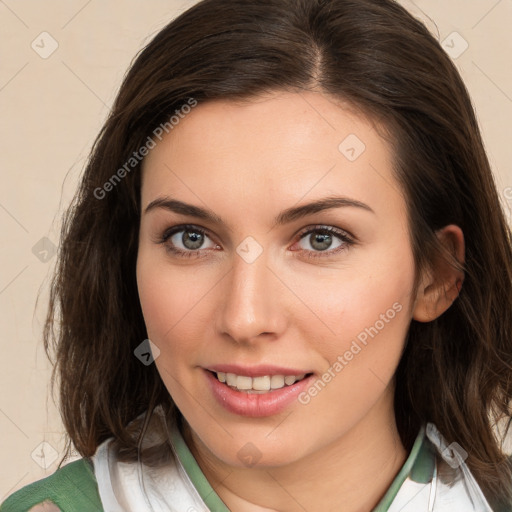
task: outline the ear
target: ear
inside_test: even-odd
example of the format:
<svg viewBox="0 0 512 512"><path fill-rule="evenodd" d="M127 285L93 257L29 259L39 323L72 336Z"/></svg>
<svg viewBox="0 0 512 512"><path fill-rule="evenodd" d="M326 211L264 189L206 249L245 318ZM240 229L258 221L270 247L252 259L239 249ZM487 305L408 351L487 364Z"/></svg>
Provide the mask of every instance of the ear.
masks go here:
<svg viewBox="0 0 512 512"><path fill-rule="evenodd" d="M429 322L439 317L449 308L458 296L464 279L464 273L456 268L450 259L454 259L462 266L465 261L465 247L463 231L457 225L448 225L435 233L447 253L445 257L439 255L432 264L430 268L425 270L421 277L413 310L413 319L420 322Z"/></svg>

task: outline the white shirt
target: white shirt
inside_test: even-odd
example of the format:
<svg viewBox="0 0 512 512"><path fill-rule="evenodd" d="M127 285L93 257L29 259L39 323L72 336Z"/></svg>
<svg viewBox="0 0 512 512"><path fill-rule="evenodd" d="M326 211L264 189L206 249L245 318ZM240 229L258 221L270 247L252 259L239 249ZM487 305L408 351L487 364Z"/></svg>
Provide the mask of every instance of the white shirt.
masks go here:
<svg viewBox="0 0 512 512"><path fill-rule="evenodd" d="M111 447L112 437L99 446L93 460L99 492L105 512L225 512L229 511L212 488L189 450L177 426L173 426L169 434L170 445L175 457L160 467L150 467L141 463L127 463L118 461ZM406 462L374 512L493 512L490 506L464 461L467 455L461 447L454 442L450 446L432 423L428 423L420 430ZM162 438L156 437L151 441L151 427L145 437L145 446L153 445ZM156 408L154 421L163 421L164 416L161 408Z"/></svg>

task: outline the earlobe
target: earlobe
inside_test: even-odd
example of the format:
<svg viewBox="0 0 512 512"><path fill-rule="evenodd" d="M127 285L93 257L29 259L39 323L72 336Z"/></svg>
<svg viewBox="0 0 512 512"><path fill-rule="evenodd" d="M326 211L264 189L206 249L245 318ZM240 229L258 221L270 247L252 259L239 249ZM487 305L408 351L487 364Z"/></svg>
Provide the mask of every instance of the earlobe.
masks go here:
<svg viewBox="0 0 512 512"><path fill-rule="evenodd" d="M446 255L437 257L429 269L425 270L420 281L413 310L413 319L420 322L431 322L440 316L449 308L459 295L464 281L464 273L456 264L463 265L465 260L465 251L464 236L462 231L457 225L449 225L436 232L439 240L445 249Z"/></svg>

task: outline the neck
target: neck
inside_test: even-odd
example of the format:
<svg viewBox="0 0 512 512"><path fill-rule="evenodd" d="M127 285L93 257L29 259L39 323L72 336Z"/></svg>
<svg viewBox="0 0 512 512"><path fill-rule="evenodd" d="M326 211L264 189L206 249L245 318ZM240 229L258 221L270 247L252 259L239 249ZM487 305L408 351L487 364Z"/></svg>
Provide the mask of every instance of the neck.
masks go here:
<svg viewBox="0 0 512 512"><path fill-rule="evenodd" d="M398 434L393 409L393 394L390 388L366 415L348 431L332 443L313 453L290 464L263 469L231 467L212 454L185 422L183 434L186 442L204 474L216 492L229 509L239 512L302 512L309 510L360 512L371 510L378 504L406 460L407 454Z"/></svg>

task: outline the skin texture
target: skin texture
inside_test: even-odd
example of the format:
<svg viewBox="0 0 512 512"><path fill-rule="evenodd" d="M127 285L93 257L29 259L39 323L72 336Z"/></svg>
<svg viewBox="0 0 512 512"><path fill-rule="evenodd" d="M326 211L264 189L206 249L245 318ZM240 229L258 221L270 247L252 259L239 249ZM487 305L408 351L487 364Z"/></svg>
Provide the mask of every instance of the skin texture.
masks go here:
<svg viewBox="0 0 512 512"><path fill-rule="evenodd" d="M137 267L138 289L149 337L161 352L155 363L166 386L188 423L184 436L205 475L229 509L240 511L368 511L378 503L408 456L397 433L393 407L394 374L400 358L411 319L428 322L443 313L457 297L460 275L444 263L421 276L418 293L412 296L415 274L405 201L393 174L390 149L373 124L347 105L319 92L278 92L243 103L215 101L197 105L147 156L143 165L141 199L142 209ZM203 368L220 363L251 365L267 363L313 371L319 378L349 347L358 334L374 325L395 303L402 308L306 406L296 401L282 413L262 418L248 418L228 412L215 401L206 384ZM283 210L330 196L343 196L366 204L372 211L352 206L332 208L275 227L272 220ZM165 249L172 246L191 252L182 242L182 232L163 243L158 243L166 229L190 223L207 231L199 256L180 257ZM225 222L213 222L159 208L143 212L150 202L165 196L211 210ZM332 236L332 245L322 252L312 235L302 234L316 225L336 228L350 234L352 245ZM449 226L438 235L461 261L464 254L463 234L457 226ZM355 134L366 146L361 155L352 162L337 148L348 135ZM237 248L250 235L263 250L251 264L238 255ZM236 454L249 442L256 446L259 462L247 468Z"/></svg>

